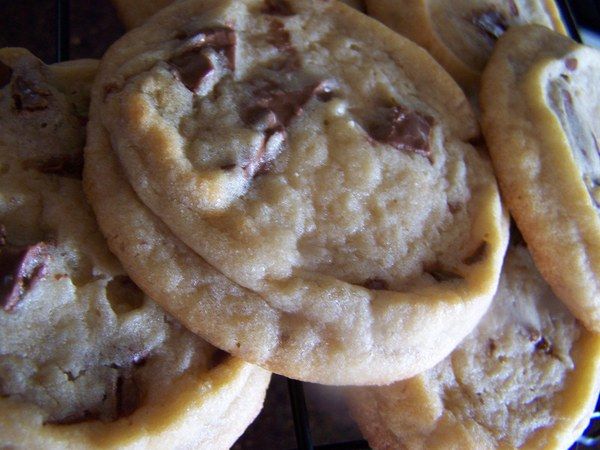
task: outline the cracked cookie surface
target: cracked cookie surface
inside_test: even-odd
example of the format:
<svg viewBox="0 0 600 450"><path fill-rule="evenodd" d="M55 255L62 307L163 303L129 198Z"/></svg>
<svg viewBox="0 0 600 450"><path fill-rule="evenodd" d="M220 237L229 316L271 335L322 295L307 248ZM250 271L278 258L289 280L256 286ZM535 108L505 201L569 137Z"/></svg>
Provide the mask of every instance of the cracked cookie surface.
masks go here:
<svg viewBox="0 0 600 450"><path fill-rule="evenodd" d="M477 124L462 92L423 50L339 2L269 1L234 2L178 2L127 35L107 52L94 90L89 145L88 191L109 243L140 284L169 309L182 308L178 317L213 344L285 375L325 383L381 383L417 372L451 350L483 313L495 288L506 239L506 225L488 162L468 141L478 136ZM158 231L143 249L135 232L119 216L133 213L110 214L102 199L112 197L123 182L102 183L104 171L114 172L113 151L133 200L140 208L136 222ZM164 265L168 250L177 254L168 265L191 289L184 296L188 310L204 313L202 322L186 313L170 286L149 282L152 257ZM198 273L182 263L193 256ZM364 367L381 367L368 374ZM443 334L443 343L432 344Z"/></svg>
<svg viewBox="0 0 600 450"><path fill-rule="evenodd" d="M566 32L554 0L534 1L526 0L367 0L367 13L381 21L399 33L403 34L428 50L438 61L460 84L469 89L478 88L479 79L496 41L510 26L536 23L564 33Z"/></svg>
<svg viewBox="0 0 600 450"><path fill-rule="evenodd" d="M515 245L508 250L498 291L489 310L475 330L441 363L416 377L387 386L374 388L357 388L348 392L352 413L374 449L408 448L415 449L448 448L480 449L485 448L568 448L580 435L587 425L600 389L598 378L600 371L600 338L583 327L554 295L537 271L525 247Z"/></svg>
<svg viewBox="0 0 600 450"><path fill-rule="evenodd" d="M600 160L598 142L600 134L600 93L597 76L600 66L600 54L597 50L579 45L567 38L542 27L531 26L517 28L500 41L484 74L481 95L484 132L503 194L541 272L555 292L579 320L592 330L600 331L600 223L598 204L598 186L600 182Z"/></svg>
<svg viewBox="0 0 600 450"><path fill-rule="evenodd" d="M185 329L137 288L109 251L84 197L81 180L89 90L99 62L83 60L48 66L23 49L1 49L0 54L0 262L0 416L0 445L18 448L79 445L131 448L151 442L157 445L174 438L179 442L214 448L230 446L259 411L269 377L265 371L232 358ZM198 423L191 432L184 424L192 415ZM238 407L239 417L229 417L227 410ZM219 397L219 404L210 398Z"/></svg>

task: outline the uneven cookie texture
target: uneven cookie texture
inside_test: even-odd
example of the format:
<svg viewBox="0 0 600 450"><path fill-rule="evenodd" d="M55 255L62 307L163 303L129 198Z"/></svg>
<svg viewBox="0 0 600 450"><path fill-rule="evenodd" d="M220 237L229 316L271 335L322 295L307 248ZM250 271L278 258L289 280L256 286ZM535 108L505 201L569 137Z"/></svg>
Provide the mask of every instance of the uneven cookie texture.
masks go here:
<svg viewBox="0 0 600 450"><path fill-rule="evenodd" d="M484 132L505 200L521 231L543 276L576 317L592 330L600 331L600 228L598 187L600 183L600 159L598 143L600 136L600 93L598 75L600 68L600 53L594 49L584 47L543 27L530 26L516 29L500 40L483 78L481 94Z"/></svg>
<svg viewBox="0 0 600 450"><path fill-rule="evenodd" d="M554 0L533 1L529 0L366 0L368 14L378 19L397 32L406 36L425 48L444 66L460 84L470 90L477 89L481 73L490 55L496 41L510 26L526 24L540 24L565 34L565 29Z"/></svg>
<svg viewBox="0 0 600 450"><path fill-rule="evenodd" d="M143 23L154 14L175 1L176 0L111 0L117 11L120 19L128 29L135 28ZM365 12L364 0L339 0L358 10Z"/></svg>
<svg viewBox="0 0 600 450"><path fill-rule="evenodd" d="M90 59L47 66L24 49L1 49L0 60L0 296L0 446L14 448L66 447L71 446L130 448L173 443L204 448L228 448L260 410L269 376L265 371L230 357L185 329L139 290L109 251L82 193L81 174L89 91L99 63ZM229 415L234 408L239 416Z"/></svg>
<svg viewBox="0 0 600 450"><path fill-rule="evenodd" d="M276 372L321 383L382 383L416 374L445 356L477 324L495 290L506 242L506 223L489 163L468 141L478 136L477 124L462 91L422 49L345 5L331 1L179 1L121 39L106 54L94 87L85 176L89 195L109 244L144 290L148 292L189 327L215 345ZM111 151L117 158L124 181L108 180L116 169ZM157 282L156 272L169 272L174 281ZM122 209L106 204L127 197ZM175 291L176 282L189 287Z"/></svg>
<svg viewBox="0 0 600 450"><path fill-rule="evenodd" d="M348 392L352 412L372 447L376 449L406 448L415 449L459 448L463 449L512 448L560 449L569 447L580 435L587 425L600 389L600 337L584 328L554 295L537 271L525 247L516 246L509 249L499 287L490 309L477 327L450 356L433 368L413 378L384 387L370 388L354 388Z"/></svg>

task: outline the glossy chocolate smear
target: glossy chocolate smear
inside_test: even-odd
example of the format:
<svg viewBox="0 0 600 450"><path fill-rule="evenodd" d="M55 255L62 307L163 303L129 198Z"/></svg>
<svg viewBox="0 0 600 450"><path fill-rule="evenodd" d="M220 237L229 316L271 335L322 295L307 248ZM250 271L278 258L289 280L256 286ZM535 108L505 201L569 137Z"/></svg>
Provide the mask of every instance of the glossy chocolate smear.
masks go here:
<svg viewBox="0 0 600 450"><path fill-rule="evenodd" d="M394 106L386 110L383 119L372 124L368 129L369 135L375 140L392 146L399 150L409 152L420 154L429 158L431 156L430 141L431 128L434 122L431 117L415 111L411 111L401 106Z"/></svg>
<svg viewBox="0 0 600 450"><path fill-rule="evenodd" d="M488 40L492 44L506 31L509 25L507 19L502 13L495 9L489 8L491 9L482 10L474 13L470 20L470 21Z"/></svg>
<svg viewBox="0 0 600 450"><path fill-rule="evenodd" d="M304 105L314 96L318 98L323 95L331 94L334 84L330 81L324 81L308 85L298 90L288 90L276 81L265 79L251 81L254 86L252 103L242 110L242 119L245 124L264 133L262 145L252 159L243 167L245 175L249 177L262 173L268 169L268 163L273 159L273 155L286 137L285 129L294 118L302 113Z"/></svg>
<svg viewBox="0 0 600 450"><path fill-rule="evenodd" d="M36 283L46 275L49 257L47 244L41 242L33 245L23 246L14 246L6 243L0 247L0 302L3 309L8 312L12 311L18 304L29 290L33 288Z"/></svg>
<svg viewBox="0 0 600 450"><path fill-rule="evenodd" d="M265 0L265 7L261 10L264 14L280 16L291 16L295 14L291 6L288 1L284 0Z"/></svg>
<svg viewBox="0 0 600 450"><path fill-rule="evenodd" d="M206 77L217 69L208 54L211 50L222 56L225 63L224 67L230 70L234 70L235 66L235 48L236 38L234 30L226 27L216 27L202 30L187 40L186 45L187 49L182 53L171 58L169 62L174 69L175 74L189 90L195 93L199 92Z"/></svg>
<svg viewBox="0 0 600 450"><path fill-rule="evenodd" d="M52 174L65 177L77 179L82 179L83 163L83 152L79 152L78 154L70 155L54 156L42 161L36 160L28 160L23 162L23 167L26 169L34 169L45 174Z"/></svg>
<svg viewBox="0 0 600 450"><path fill-rule="evenodd" d="M202 83L206 76L207 76L216 69L208 57L199 49L195 49L189 51L170 60L171 64L177 68L177 75L181 82L191 91L195 93L199 92L202 86Z"/></svg>
<svg viewBox="0 0 600 450"><path fill-rule="evenodd" d="M0 61L0 90L4 87L9 84L13 72L11 68Z"/></svg>
<svg viewBox="0 0 600 450"><path fill-rule="evenodd" d="M37 111L47 109L49 105L49 99L51 96L51 92L46 88L42 86L34 80L28 79L22 76L16 76L12 85L12 94L16 111Z"/></svg>

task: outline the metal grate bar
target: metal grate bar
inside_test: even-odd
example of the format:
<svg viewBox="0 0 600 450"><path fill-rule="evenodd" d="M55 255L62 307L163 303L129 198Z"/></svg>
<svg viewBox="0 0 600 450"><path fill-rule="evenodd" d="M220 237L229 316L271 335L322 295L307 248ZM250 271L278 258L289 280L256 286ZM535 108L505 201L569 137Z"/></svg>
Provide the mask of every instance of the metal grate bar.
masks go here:
<svg viewBox="0 0 600 450"><path fill-rule="evenodd" d="M302 382L296 380L288 379L288 388L294 423L294 427L298 449L299 450L314 450L310 429Z"/></svg>
<svg viewBox="0 0 600 450"><path fill-rule="evenodd" d="M56 0L56 24L57 28L56 39L56 58L57 62L65 61L69 60L70 23L70 0Z"/></svg>

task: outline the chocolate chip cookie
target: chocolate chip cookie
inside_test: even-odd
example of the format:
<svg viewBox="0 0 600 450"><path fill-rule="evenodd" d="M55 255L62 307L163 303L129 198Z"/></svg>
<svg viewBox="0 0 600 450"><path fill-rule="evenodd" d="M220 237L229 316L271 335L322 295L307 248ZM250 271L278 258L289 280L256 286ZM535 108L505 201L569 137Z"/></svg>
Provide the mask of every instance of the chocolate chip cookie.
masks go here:
<svg viewBox="0 0 600 450"><path fill-rule="evenodd" d="M117 10L119 17L128 30L140 25L144 22L151 16L163 8L174 2L176 0L111 0ZM356 9L365 12L364 0L340 0Z"/></svg>
<svg viewBox="0 0 600 450"><path fill-rule="evenodd" d="M189 332L139 290L107 248L84 197L80 181L90 87L99 62L84 60L46 66L24 49L0 49L0 448L130 448L144 446L170 447L174 443L202 448L229 448L260 410L269 378L269 373L229 356Z"/></svg>
<svg viewBox="0 0 600 450"><path fill-rule="evenodd" d="M499 36L513 25L532 23L541 24L565 34L565 30L554 0L533 1L529 0L366 0L367 12L393 29L411 39L428 50L461 85L470 90L477 89L481 73Z"/></svg>
<svg viewBox="0 0 600 450"><path fill-rule="evenodd" d="M559 298L565 302L574 315L592 330L600 331L600 198L599 194L600 176L600 91L597 77L600 67L600 54L597 50L579 45L567 38L542 27L531 26L516 29L500 40L482 80L481 100L485 135L505 200L531 250L536 265Z"/></svg>
<svg viewBox="0 0 600 450"><path fill-rule="evenodd" d="M190 328L215 345L269 369L291 377L328 384L383 383L416 374L445 356L477 323L495 292L508 231L489 161L468 142L478 136L477 123L465 97L455 83L424 50L355 10L337 1L246 1L188 1L175 3L123 37L105 55L93 92L85 177L90 199L109 243L137 283Z"/></svg>
<svg viewBox="0 0 600 450"><path fill-rule="evenodd" d="M450 356L433 368L413 378L384 387L370 388L355 388L348 392L352 412L373 449L407 448L414 449L449 448L471 449L494 448L568 448L580 435L587 425L600 389L600 337L584 328L557 299L537 271L526 249L520 246L509 249L499 287L490 309L479 325Z"/></svg>

